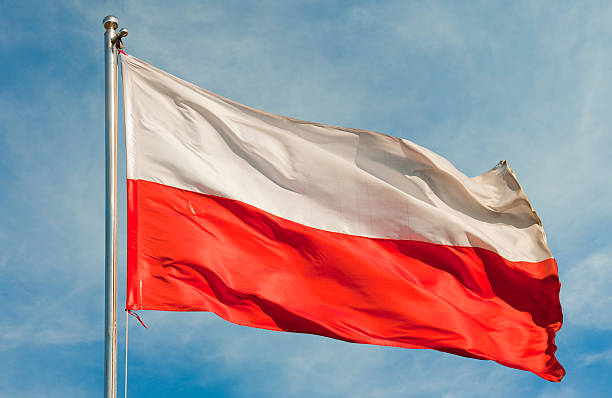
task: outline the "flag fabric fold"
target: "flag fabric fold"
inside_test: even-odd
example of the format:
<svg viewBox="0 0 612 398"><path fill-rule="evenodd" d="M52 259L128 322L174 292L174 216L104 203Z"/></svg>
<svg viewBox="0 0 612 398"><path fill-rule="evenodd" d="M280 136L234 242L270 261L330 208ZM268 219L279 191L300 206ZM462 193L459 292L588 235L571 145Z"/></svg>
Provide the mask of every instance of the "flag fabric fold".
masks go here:
<svg viewBox="0 0 612 398"><path fill-rule="evenodd" d="M128 245L127 310L210 311L233 323L265 329L315 334L351 342L414 348L429 348L475 358L492 360L507 366L530 371L550 381L560 381L565 372L555 357L554 338L562 323L557 265L548 248L542 225L507 162L502 162L481 176L468 178L444 158L412 142L369 131L329 126L273 115L234 102L164 72L132 56L121 55L125 111L128 190Z"/></svg>

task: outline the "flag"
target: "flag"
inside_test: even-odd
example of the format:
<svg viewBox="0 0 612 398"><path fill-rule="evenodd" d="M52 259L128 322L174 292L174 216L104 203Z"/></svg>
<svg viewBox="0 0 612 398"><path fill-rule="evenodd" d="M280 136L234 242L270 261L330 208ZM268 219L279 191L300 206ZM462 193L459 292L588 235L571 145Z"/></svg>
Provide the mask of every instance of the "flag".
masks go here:
<svg viewBox="0 0 612 398"><path fill-rule="evenodd" d="M555 357L555 335L562 323L557 265L548 248L542 225L507 162L502 162L478 177L468 178L443 157L412 142L374 132L306 122L259 111L210 92L160 70L132 56L122 55L127 157L128 228L127 310L210 311L235 324L273 330L316 334L350 342L412 348L428 348L474 358L492 360L509 367L528 370L550 381L560 381L565 372Z"/></svg>

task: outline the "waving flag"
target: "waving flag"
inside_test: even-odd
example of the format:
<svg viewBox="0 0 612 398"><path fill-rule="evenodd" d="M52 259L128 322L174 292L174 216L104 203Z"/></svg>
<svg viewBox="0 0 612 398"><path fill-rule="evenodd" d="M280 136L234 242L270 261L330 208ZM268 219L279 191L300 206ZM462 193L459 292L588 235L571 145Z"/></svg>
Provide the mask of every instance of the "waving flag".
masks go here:
<svg viewBox="0 0 612 398"><path fill-rule="evenodd" d="M374 132L323 125L270 114L228 100L155 68L131 56L121 56L126 124L128 190L128 263L127 308L134 310L211 311L233 323L266 329L315 334L352 342L412 348L429 348L475 358L492 360L507 366L531 371L548 380L560 381L565 372L555 357L554 338L562 323L557 266L548 248L542 225L510 167L503 161L480 177L468 178L442 157L414 143Z"/></svg>

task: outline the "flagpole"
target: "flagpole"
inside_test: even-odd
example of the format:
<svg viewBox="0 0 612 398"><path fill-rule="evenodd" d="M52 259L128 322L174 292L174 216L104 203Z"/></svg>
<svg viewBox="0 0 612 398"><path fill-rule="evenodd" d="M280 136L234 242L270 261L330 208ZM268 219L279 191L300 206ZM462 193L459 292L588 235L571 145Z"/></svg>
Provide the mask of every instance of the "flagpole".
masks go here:
<svg viewBox="0 0 612 398"><path fill-rule="evenodd" d="M104 398L116 398L117 386L116 375L117 371L117 129L118 107L118 52L116 44L118 40L127 35L127 30L123 29L117 34L118 20L115 16L109 15L102 20L105 30L104 36L105 66L105 99L106 167L105 232L105 321Z"/></svg>

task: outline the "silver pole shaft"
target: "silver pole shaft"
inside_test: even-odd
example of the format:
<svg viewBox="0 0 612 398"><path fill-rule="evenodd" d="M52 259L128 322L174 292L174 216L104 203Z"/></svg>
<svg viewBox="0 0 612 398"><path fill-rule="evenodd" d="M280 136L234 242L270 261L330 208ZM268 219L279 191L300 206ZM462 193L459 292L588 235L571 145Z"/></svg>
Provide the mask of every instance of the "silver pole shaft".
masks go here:
<svg viewBox="0 0 612 398"><path fill-rule="evenodd" d="M117 388L116 378L117 374L117 129L118 107L118 57L113 38L117 35L118 19L110 15L104 18L103 23L106 30L104 36L105 66L105 109L106 155L106 190L105 213L105 361L104 398L116 398Z"/></svg>

